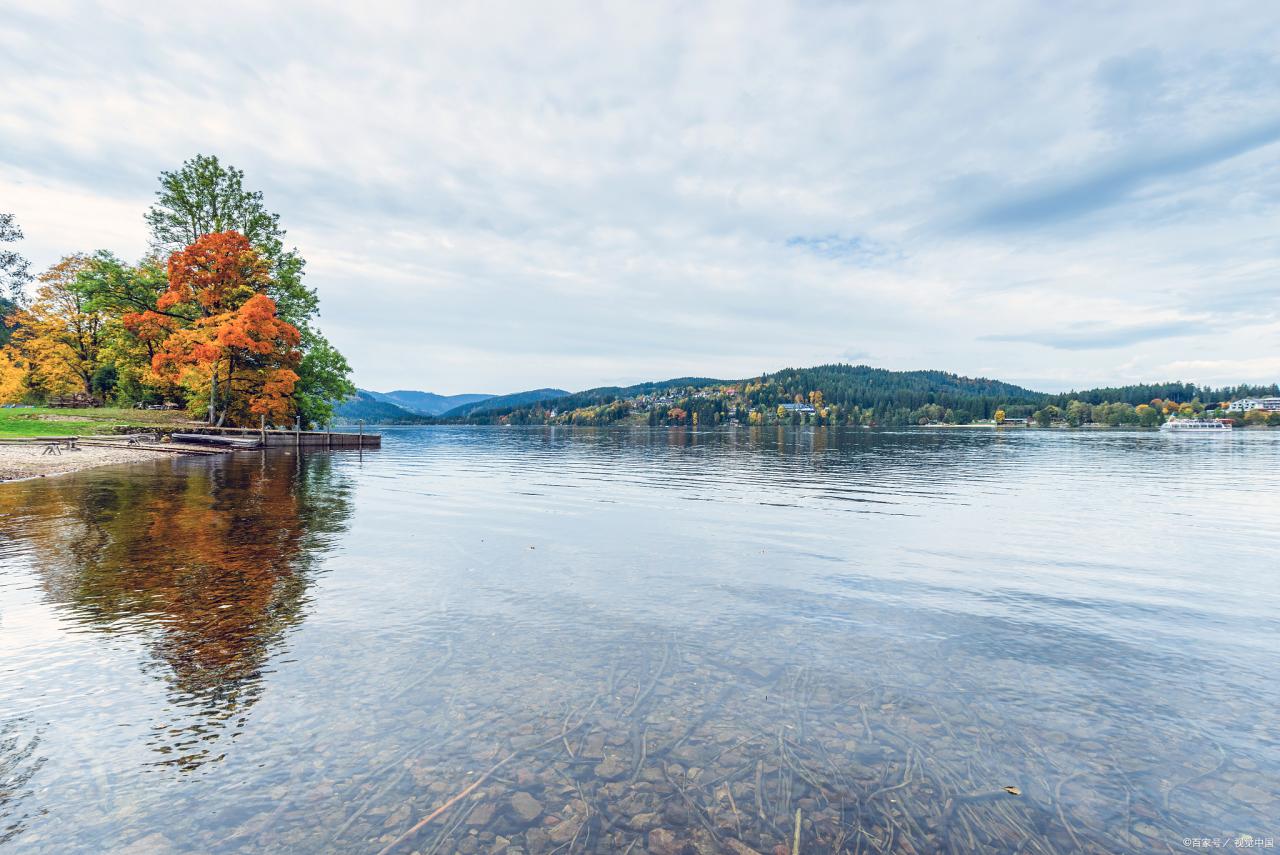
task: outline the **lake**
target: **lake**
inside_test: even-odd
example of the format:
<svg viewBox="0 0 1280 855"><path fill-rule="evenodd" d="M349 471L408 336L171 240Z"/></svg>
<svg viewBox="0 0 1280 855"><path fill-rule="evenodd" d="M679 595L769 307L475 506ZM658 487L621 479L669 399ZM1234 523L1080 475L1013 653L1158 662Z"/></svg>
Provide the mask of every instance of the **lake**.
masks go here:
<svg viewBox="0 0 1280 855"><path fill-rule="evenodd" d="M0 486L0 852L100 852L741 853L801 852L1180 852L1208 846L1263 846L1280 834L1280 431L1202 437L1119 431L738 429L734 431L438 428L387 429L381 451L248 453L111 468Z"/></svg>

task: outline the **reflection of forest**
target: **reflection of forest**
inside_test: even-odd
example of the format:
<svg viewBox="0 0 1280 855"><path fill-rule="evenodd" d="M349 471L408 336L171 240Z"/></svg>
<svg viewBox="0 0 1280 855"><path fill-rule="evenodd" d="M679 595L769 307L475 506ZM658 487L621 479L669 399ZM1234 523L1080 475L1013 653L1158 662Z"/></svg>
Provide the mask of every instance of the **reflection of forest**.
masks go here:
<svg viewBox="0 0 1280 855"><path fill-rule="evenodd" d="M0 494L0 517L19 520L20 531L0 531L0 535L30 543L50 598L77 620L104 633L142 633L152 640L154 660L146 665L170 684L175 705L188 713L183 721L153 732L157 749L170 757L164 761L191 768L214 756L209 744L226 721L241 717L262 689L262 669L289 627L302 621L312 569L329 536L343 529L351 511L349 484L334 473L329 455L295 456L228 457L146 474L108 473L51 481ZM21 502L10 515L4 503Z"/></svg>

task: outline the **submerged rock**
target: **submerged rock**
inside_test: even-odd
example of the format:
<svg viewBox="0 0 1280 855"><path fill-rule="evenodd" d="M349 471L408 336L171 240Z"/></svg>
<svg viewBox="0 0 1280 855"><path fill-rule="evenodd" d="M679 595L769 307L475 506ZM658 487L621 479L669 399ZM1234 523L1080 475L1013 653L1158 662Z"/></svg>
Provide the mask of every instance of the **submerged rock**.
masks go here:
<svg viewBox="0 0 1280 855"><path fill-rule="evenodd" d="M527 792L519 791L511 797L510 803L513 813L517 819L526 824L533 823L541 813L543 809L541 803Z"/></svg>
<svg viewBox="0 0 1280 855"><path fill-rule="evenodd" d="M689 824L690 820L690 815L688 810L683 804L675 803L670 803L664 811L663 817L668 824L675 826L685 826Z"/></svg>
<svg viewBox="0 0 1280 855"><path fill-rule="evenodd" d="M567 844L577 835L583 823L583 818L576 816L571 816L546 830L549 838L554 844Z"/></svg>
<svg viewBox="0 0 1280 855"><path fill-rule="evenodd" d="M548 839L546 831L540 828L535 828L526 833L525 839L529 852L533 855L540 855L548 849Z"/></svg>
<svg viewBox="0 0 1280 855"><path fill-rule="evenodd" d="M683 848L672 831L661 828L657 828L648 833L647 851L653 855L680 855Z"/></svg>
<svg viewBox="0 0 1280 855"><path fill-rule="evenodd" d="M411 815L411 809L408 803L400 806L386 817L384 824L384 828L390 828L403 823L408 820Z"/></svg>
<svg viewBox="0 0 1280 855"><path fill-rule="evenodd" d="M466 825L474 827L483 827L488 825L492 820L495 810L492 804L487 803L480 805L473 809L467 818Z"/></svg>
<svg viewBox="0 0 1280 855"><path fill-rule="evenodd" d="M604 756L605 734L597 732L588 736L580 756L586 759L600 759Z"/></svg>
<svg viewBox="0 0 1280 855"><path fill-rule="evenodd" d="M594 767L594 774L603 780L610 781L618 780L626 776L630 771L630 767L619 754L612 752L606 752L603 761Z"/></svg>

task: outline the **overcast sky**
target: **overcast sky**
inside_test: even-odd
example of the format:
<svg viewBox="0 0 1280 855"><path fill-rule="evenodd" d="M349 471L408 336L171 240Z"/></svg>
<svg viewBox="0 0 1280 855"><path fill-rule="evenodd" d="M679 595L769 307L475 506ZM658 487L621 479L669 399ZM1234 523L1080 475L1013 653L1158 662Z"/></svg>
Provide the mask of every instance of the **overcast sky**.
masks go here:
<svg viewBox="0 0 1280 855"><path fill-rule="evenodd" d="M735 377L838 360L990 376L1047 390L1136 381L1276 382L1280 366L1280 3L1039 3L475 3L141 3L0 2L0 208L14 213L28 236L20 248L41 268L68 252L105 248L134 259L147 247L143 215L161 172L200 152L239 166L287 227L322 298L321 327L348 356L363 388L498 393L548 385L571 389L685 375Z"/></svg>

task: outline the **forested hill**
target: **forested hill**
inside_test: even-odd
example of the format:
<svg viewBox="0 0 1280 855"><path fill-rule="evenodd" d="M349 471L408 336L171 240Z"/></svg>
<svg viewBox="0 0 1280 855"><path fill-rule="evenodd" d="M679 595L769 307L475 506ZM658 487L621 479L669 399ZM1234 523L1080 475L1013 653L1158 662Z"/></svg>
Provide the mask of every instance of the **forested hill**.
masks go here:
<svg viewBox="0 0 1280 855"><path fill-rule="evenodd" d="M990 418L997 409L1020 407L1029 411L1046 399L1045 395L1018 386L984 378L968 378L940 371L892 371L864 366L836 364L803 369L790 368L753 378L735 380L687 377L623 387L600 387L562 397L508 406L490 406L488 401L455 420L483 423L539 423L552 419L598 424L611 422L638 412L652 412L658 405L679 404L681 409L707 410L706 417L719 419L731 409L745 413L753 409L771 412L781 405L817 400L857 419L874 412L877 423L905 423L919 419L915 412L926 406L937 408L937 420Z"/></svg>
<svg viewBox="0 0 1280 855"><path fill-rule="evenodd" d="M464 418L482 409L511 408L541 402L548 402L569 396L571 393L563 389L545 388L486 398L456 406L440 415L445 419L455 419Z"/></svg>
<svg viewBox="0 0 1280 855"><path fill-rule="evenodd" d="M488 423L516 413L519 423L527 416L552 410L567 411L678 390L684 391L724 385L727 381L704 378L685 377L662 381L652 381L625 387L611 386L594 388L571 394L567 393L530 399L502 406L498 400L487 401L465 412L447 413L446 418L454 421L469 420Z"/></svg>
<svg viewBox="0 0 1280 855"><path fill-rule="evenodd" d="M832 364L808 368L791 368L734 381L692 376L625 386L600 387L570 394L558 389L541 389L469 402L432 419L413 414L365 393L338 408L342 417L387 423L560 424L600 425L626 423L715 425L734 421L745 424L802 423L887 426L941 423L962 424L1004 416L1049 421L1065 416L1068 422L1089 421L1081 414L1092 406L1103 413L1097 417L1128 424L1139 418L1136 409L1158 400L1161 415L1178 410L1178 404L1195 404L1195 413L1240 397L1280 394L1275 386L1244 386L1216 389L1183 383L1145 384L1049 394L993 379L966 377L943 371L894 371L862 365Z"/></svg>
<svg viewBox="0 0 1280 855"><path fill-rule="evenodd" d="M885 410L900 408L914 409L927 404L938 404L948 408L969 410L976 417L987 417L985 410L998 405L1037 404L1045 399L1045 395L1019 386L985 378L969 378L942 371L894 371L861 365L832 364L803 369L787 368L758 379L765 385L776 385L787 394L807 394L811 391L821 391L827 403Z"/></svg>
<svg viewBox="0 0 1280 855"><path fill-rule="evenodd" d="M1169 382L1154 384L1141 384L1113 387L1104 387L1047 396L1047 402L1064 409L1070 401L1075 400L1090 404L1112 403L1143 404L1157 399L1184 402L1199 401L1206 404L1233 400L1246 397L1280 396L1280 385L1244 385L1216 388L1181 382Z"/></svg>

